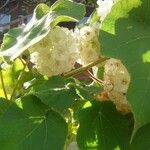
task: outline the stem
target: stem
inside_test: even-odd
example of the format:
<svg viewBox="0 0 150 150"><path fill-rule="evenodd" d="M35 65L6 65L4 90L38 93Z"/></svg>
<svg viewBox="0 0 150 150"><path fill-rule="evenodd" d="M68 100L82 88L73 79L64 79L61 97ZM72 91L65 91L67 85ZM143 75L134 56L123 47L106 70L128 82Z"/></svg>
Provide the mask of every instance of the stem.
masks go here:
<svg viewBox="0 0 150 150"><path fill-rule="evenodd" d="M22 80L24 72L25 72L26 65L24 65L23 69L19 76L16 84L13 90L11 95L10 100L12 100L19 85Z"/></svg>
<svg viewBox="0 0 150 150"><path fill-rule="evenodd" d="M64 150L67 150L69 145L71 144L71 141L72 143L75 137L75 134L73 132L75 129L75 124L73 116L74 115L73 112L74 114L73 110L69 109L68 109L70 113L70 116L66 117L68 118L68 123L67 121L68 125L68 133L64 148Z"/></svg>
<svg viewBox="0 0 150 150"><path fill-rule="evenodd" d="M102 86L103 85L103 81L95 77L94 76L88 69L87 73L88 72L89 77L95 81Z"/></svg>
<svg viewBox="0 0 150 150"><path fill-rule="evenodd" d="M19 58L23 65L24 66L26 66L26 63L21 57Z"/></svg>
<svg viewBox="0 0 150 150"><path fill-rule="evenodd" d="M91 63L86 66L78 68L62 75L65 77L69 77L79 74L84 71L88 70L90 68L103 62L107 60L108 59L110 58L100 58L100 59L96 61Z"/></svg>
<svg viewBox="0 0 150 150"><path fill-rule="evenodd" d="M3 75L2 71L0 71L0 75L2 86L5 98L8 100L7 94L6 91L4 82Z"/></svg>

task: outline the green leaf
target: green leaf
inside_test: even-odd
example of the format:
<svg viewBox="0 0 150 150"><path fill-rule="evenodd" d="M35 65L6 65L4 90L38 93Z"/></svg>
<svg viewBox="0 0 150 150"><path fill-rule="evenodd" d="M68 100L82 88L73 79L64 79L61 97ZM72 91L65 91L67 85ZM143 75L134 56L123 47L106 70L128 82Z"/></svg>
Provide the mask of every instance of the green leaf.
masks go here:
<svg viewBox="0 0 150 150"><path fill-rule="evenodd" d="M100 20L99 14L98 16L96 9L94 12L93 10L93 12L90 16L87 22L88 23L91 25L93 25L95 22L97 24Z"/></svg>
<svg viewBox="0 0 150 150"><path fill-rule="evenodd" d="M8 66L8 68L4 70L2 70L3 78L7 94L7 95L9 98L11 94L18 80L17 80L19 76L20 71L23 69L23 65L21 61L18 59L17 58L11 66ZM3 97L4 97L2 85L1 80L0 82L0 96ZM20 90L22 89L18 89L17 93L18 92L19 95L19 90ZM27 79L27 76L26 77Z"/></svg>
<svg viewBox="0 0 150 150"><path fill-rule="evenodd" d="M73 102L75 101L78 96L76 93L75 88L73 86L69 86L71 85L71 82L66 81L63 77L55 76L53 78L52 76L49 80L45 81L41 84L36 85L32 87L31 92L31 93L39 98L45 104L56 109L65 109L72 106Z"/></svg>
<svg viewBox="0 0 150 150"><path fill-rule="evenodd" d="M131 144L131 150L149 150L150 146L150 124L148 124L139 129L137 133L135 135Z"/></svg>
<svg viewBox="0 0 150 150"><path fill-rule="evenodd" d="M101 29L100 39L102 54L106 56L116 58L121 60L128 70L130 74L131 78L131 82L128 90L127 97L128 100L131 104L135 120L135 124L134 133L135 133L137 129L150 122L150 109L149 105L150 93L150 65L149 61L150 55L150 16L150 5L149 0L121 0L113 7L111 12L106 18L103 23Z"/></svg>
<svg viewBox="0 0 150 150"><path fill-rule="evenodd" d="M85 14L85 6L82 4L76 3L70 0L59 0L53 4L51 8L51 10L56 11L58 15L67 16L69 16L77 20L82 20Z"/></svg>
<svg viewBox="0 0 150 150"><path fill-rule="evenodd" d="M81 84L80 85L76 85L75 87L77 91L77 93L82 100L85 100L87 101L90 100L88 101L95 100L95 97L99 94L102 89L100 86L87 85Z"/></svg>
<svg viewBox="0 0 150 150"><path fill-rule="evenodd" d="M123 116L117 112L114 106L111 102L99 103L101 102L95 102L91 103L87 102L83 107L84 108L80 111L78 116L80 125L77 134L77 141L79 146L81 150L87 150L91 149L98 150L125 150L129 149L129 135L128 120L126 120L124 116Z"/></svg>
<svg viewBox="0 0 150 150"><path fill-rule="evenodd" d="M85 8L84 5L80 4L67 0L60 0L50 8L45 4L40 4L35 8L32 19L31 20L25 27L21 27L12 29L7 33L5 34L1 48L0 56L2 56L8 61L12 61L20 55L31 46L38 42L46 36L52 28L60 22L65 21L77 21L81 20L84 16L85 12Z"/></svg>
<svg viewBox="0 0 150 150"><path fill-rule="evenodd" d="M47 150L51 149L56 150L63 150L63 148L67 134L67 125L62 117L55 112L53 111L45 111L45 107L40 101L40 100L33 96L27 96L22 99L17 101L16 103L0 99L0 144L1 150L35 150L33 149L40 150Z"/></svg>

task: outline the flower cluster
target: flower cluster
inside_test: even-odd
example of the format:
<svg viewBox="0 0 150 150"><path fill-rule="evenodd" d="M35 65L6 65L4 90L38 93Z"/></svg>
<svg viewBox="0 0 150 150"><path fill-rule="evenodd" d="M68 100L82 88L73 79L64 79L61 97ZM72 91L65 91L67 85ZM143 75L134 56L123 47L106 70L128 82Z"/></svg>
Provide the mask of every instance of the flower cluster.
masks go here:
<svg viewBox="0 0 150 150"><path fill-rule="evenodd" d="M99 6L97 9L97 12L100 17L100 20L103 21L104 19L111 10L112 7L115 2L115 0L98 0L97 3Z"/></svg>
<svg viewBox="0 0 150 150"><path fill-rule="evenodd" d="M99 33L96 27L92 26L86 26L82 27L82 28L78 30L78 32L76 36L78 41L77 44L78 42L78 46L80 57L80 62L82 65L86 65L90 63L99 59L100 55L100 47L98 39L98 33Z"/></svg>
<svg viewBox="0 0 150 150"><path fill-rule="evenodd" d="M43 75L49 76L57 75L68 72L69 71L74 68L74 66L75 62L80 61L81 64L84 65L88 64L99 59L100 53L99 55L100 47L98 39L98 32L96 28L91 26L86 26L74 32L73 31L66 28L56 26L54 29L51 29L48 35L39 42L32 46L28 49L30 52L30 60L34 65L37 70Z"/></svg>
<svg viewBox="0 0 150 150"><path fill-rule="evenodd" d="M112 58L108 60L105 65L104 76L104 91L107 92L108 96L109 99L113 101L116 106L117 110L122 112L125 113L131 112L131 109L126 97L126 94L129 86L130 80L130 76L126 68L121 62L120 60L114 59Z"/></svg>
<svg viewBox="0 0 150 150"><path fill-rule="evenodd" d="M51 29L47 36L37 43L28 49L30 52L30 60L34 65L35 63L35 67L42 75L46 75L50 77L50 76L57 75L67 72L74 68L74 65L76 61L78 58L77 48L77 44L75 41L76 39L72 31L66 28L58 27L58 26L52 29Z"/></svg>

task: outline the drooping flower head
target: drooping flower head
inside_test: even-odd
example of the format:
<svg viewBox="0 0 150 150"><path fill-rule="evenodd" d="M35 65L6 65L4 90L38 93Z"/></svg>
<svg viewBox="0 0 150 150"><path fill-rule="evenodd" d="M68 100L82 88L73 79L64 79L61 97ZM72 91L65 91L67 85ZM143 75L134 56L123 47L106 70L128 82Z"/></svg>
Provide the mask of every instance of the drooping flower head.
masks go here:
<svg viewBox="0 0 150 150"><path fill-rule="evenodd" d="M78 42L77 41L78 45L80 58L80 62L82 65L86 65L90 63L99 59L100 55L100 47L98 39L98 36L99 32L97 28L93 26L86 26L82 27L82 28L78 30L78 36L77 34Z"/></svg>
<svg viewBox="0 0 150 150"><path fill-rule="evenodd" d="M127 91L129 86L130 80L130 75L128 71L125 66L124 66L120 60L115 59L111 58L112 59L107 60L104 68L104 91L107 92L107 95L110 100L113 101L116 106L117 110L122 112L126 114L127 113L131 112L131 108L126 96Z"/></svg>
<svg viewBox="0 0 150 150"><path fill-rule="evenodd" d="M51 76L60 74L65 73L73 69L75 63L78 58L77 48L77 44L75 41L76 39L72 31L66 28L60 27L56 26L58 27L53 28L46 37L36 44L29 48L30 54L31 52L30 58L31 62L35 64L35 68L43 75Z"/></svg>

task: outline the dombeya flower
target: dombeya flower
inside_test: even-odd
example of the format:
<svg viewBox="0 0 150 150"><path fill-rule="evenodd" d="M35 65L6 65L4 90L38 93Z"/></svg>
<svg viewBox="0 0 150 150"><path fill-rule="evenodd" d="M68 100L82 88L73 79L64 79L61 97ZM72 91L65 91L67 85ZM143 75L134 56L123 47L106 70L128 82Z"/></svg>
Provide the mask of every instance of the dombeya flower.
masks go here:
<svg viewBox="0 0 150 150"><path fill-rule="evenodd" d="M93 26L85 26L83 27L77 31L76 30L77 34L77 38L80 58L80 62L82 65L86 65L90 63L99 59L100 55L100 45L98 40L98 36L99 32L97 28Z"/></svg>
<svg viewBox="0 0 150 150"><path fill-rule="evenodd" d="M69 71L73 69L76 61L78 59L77 46L76 40L75 36L72 31L66 28L56 26L55 28L51 29L47 36L44 38L39 42L32 46L28 49L30 52L30 59L34 66L39 72L40 74L45 75L49 77L54 75L58 75Z"/></svg>
<svg viewBox="0 0 150 150"><path fill-rule="evenodd" d="M105 65L104 68L104 91L107 92L108 96L108 98L112 101L113 101L116 106L117 110L122 112L125 113L131 112L131 110L128 100L127 102L126 94L129 86L130 80L130 75L128 71L125 66L124 66L120 60L115 59L111 58L112 59L107 60Z"/></svg>

